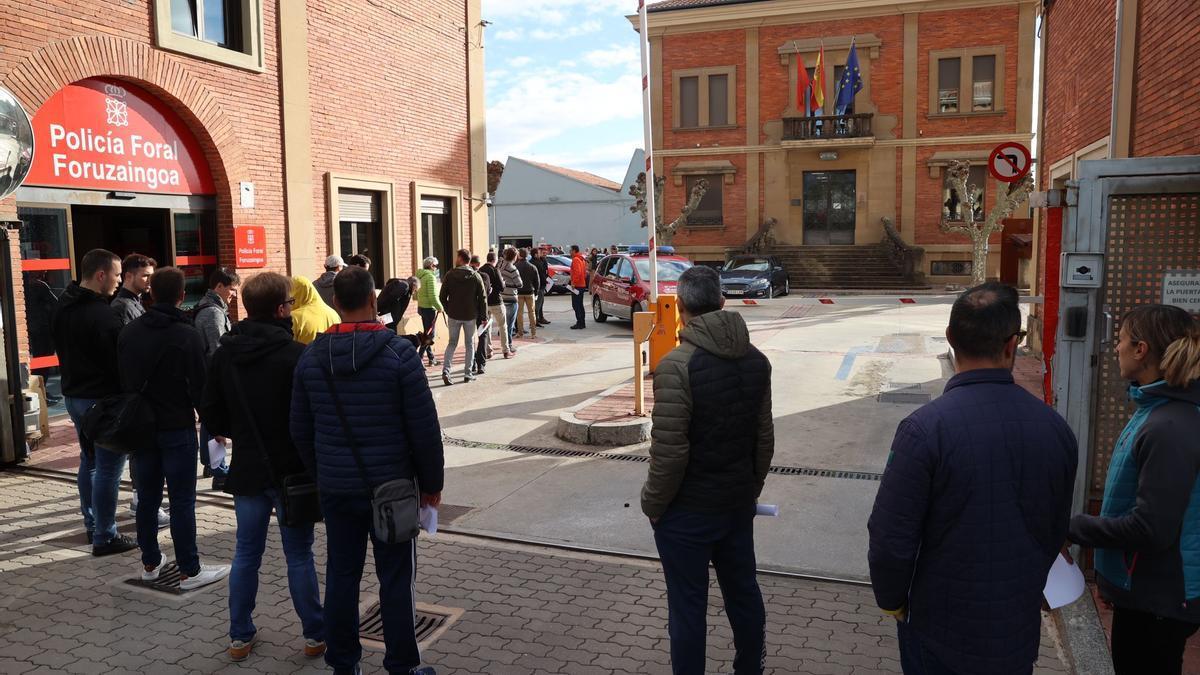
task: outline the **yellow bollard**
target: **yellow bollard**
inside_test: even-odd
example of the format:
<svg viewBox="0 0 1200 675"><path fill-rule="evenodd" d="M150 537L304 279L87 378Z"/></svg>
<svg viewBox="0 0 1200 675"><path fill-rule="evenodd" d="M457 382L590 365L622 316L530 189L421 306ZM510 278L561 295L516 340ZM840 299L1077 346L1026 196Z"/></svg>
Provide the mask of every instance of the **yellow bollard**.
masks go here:
<svg viewBox="0 0 1200 675"><path fill-rule="evenodd" d="M634 312L633 317L633 342L635 414L642 417L645 413L644 378L644 368L642 358L641 346L649 337L654 327L654 314L650 312Z"/></svg>
<svg viewBox="0 0 1200 675"><path fill-rule="evenodd" d="M679 344L679 334L680 326L676 296L664 294L658 296L658 302L651 304L650 311L655 314L655 325L649 340L649 369L651 373L655 372L658 362Z"/></svg>

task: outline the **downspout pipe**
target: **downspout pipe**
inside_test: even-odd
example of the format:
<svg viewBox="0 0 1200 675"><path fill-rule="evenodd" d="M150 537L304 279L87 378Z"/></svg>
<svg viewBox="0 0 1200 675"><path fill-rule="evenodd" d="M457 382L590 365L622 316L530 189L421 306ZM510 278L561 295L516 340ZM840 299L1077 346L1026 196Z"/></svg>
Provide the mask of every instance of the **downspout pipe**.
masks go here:
<svg viewBox="0 0 1200 675"><path fill-rule="evenodd" d="M1113 76L1111 110L1110 129L1107 157L1111 159L1116 158L1116 148L1118 129L1118 121L1122 59L1122 39L1124 19L1124 0L1115 0L1115 15Z"/></svg>

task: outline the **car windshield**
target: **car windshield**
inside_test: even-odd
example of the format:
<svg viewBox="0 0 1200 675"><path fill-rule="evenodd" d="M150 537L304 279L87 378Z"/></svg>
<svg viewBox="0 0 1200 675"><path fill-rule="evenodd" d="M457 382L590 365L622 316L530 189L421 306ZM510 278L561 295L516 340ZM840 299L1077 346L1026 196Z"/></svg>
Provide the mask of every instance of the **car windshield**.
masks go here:
<svg viewBox="0 0 1200 675"><path fill-rule="evenodd" d="M725 265L724 270L729 271L735 270L739 271L756 272L767 271L771 268L768 261L764 259L758 259L746 258L731 260Z"/></svg>
<svg viewBox="0 0 1200 675"><path fill-rule="evenodd" d="M693 266L689 261L673 260L659 260L657 264L659 282L669 282L678 281L683 272ZM636 268L640 279L647 281L649 280L649 262L648 258L642 258L635 261Z"/></svg>

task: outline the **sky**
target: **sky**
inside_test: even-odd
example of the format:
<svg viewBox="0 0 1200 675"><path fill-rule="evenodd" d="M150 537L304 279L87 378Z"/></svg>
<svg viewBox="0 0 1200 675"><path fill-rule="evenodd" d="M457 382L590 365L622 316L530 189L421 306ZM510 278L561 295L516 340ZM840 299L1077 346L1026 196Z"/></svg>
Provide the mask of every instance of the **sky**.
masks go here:
<svg viewBox="0 0 1200 675"><path fill-rule="evenodd" d="M488 159L505 162L511 156L583 170L621 183L634 150L643 146L639 37L625 16L636 12L638 0L483 0L483 18L490 23L485 36L485 71Z"/></svg>

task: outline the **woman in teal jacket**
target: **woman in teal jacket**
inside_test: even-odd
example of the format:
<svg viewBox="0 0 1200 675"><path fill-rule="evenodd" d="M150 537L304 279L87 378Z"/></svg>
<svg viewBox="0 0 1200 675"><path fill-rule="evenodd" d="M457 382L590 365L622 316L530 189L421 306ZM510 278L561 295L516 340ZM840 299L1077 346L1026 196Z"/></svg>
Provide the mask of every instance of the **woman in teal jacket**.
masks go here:
<svg viewBox="0 0 1200 675"><path fill-rule="evenodd" d="M1148 305L1131 310L1123 319L1116 349L1121 376L1130 381L1130 397L1138 406L1118 440L1110 461L1100 516L1075 515L1069 528L1070 541L1096 549L1095 564L1101 597L1113 605L1112 656L1117 675L1144 673L1164 674L1181 673L1183 653L1188 638L1200 628L1200 460L1200 326L1184 309L1163 305Z"/></svg>
<svg viewBox="0 0 1200 675"><path fill-rule="evenodd" d="M423 330L430 338L428 345L420 348L417 355L426 357L429 365L433 366L440 365L433 352L432 343L434 337L437 314L444 311L439 298L440 284L437 270L439 263L438 258L430 256L424 259L423 268L414 275L421 282L417 293L418 313L422 320Z"/></svg>

